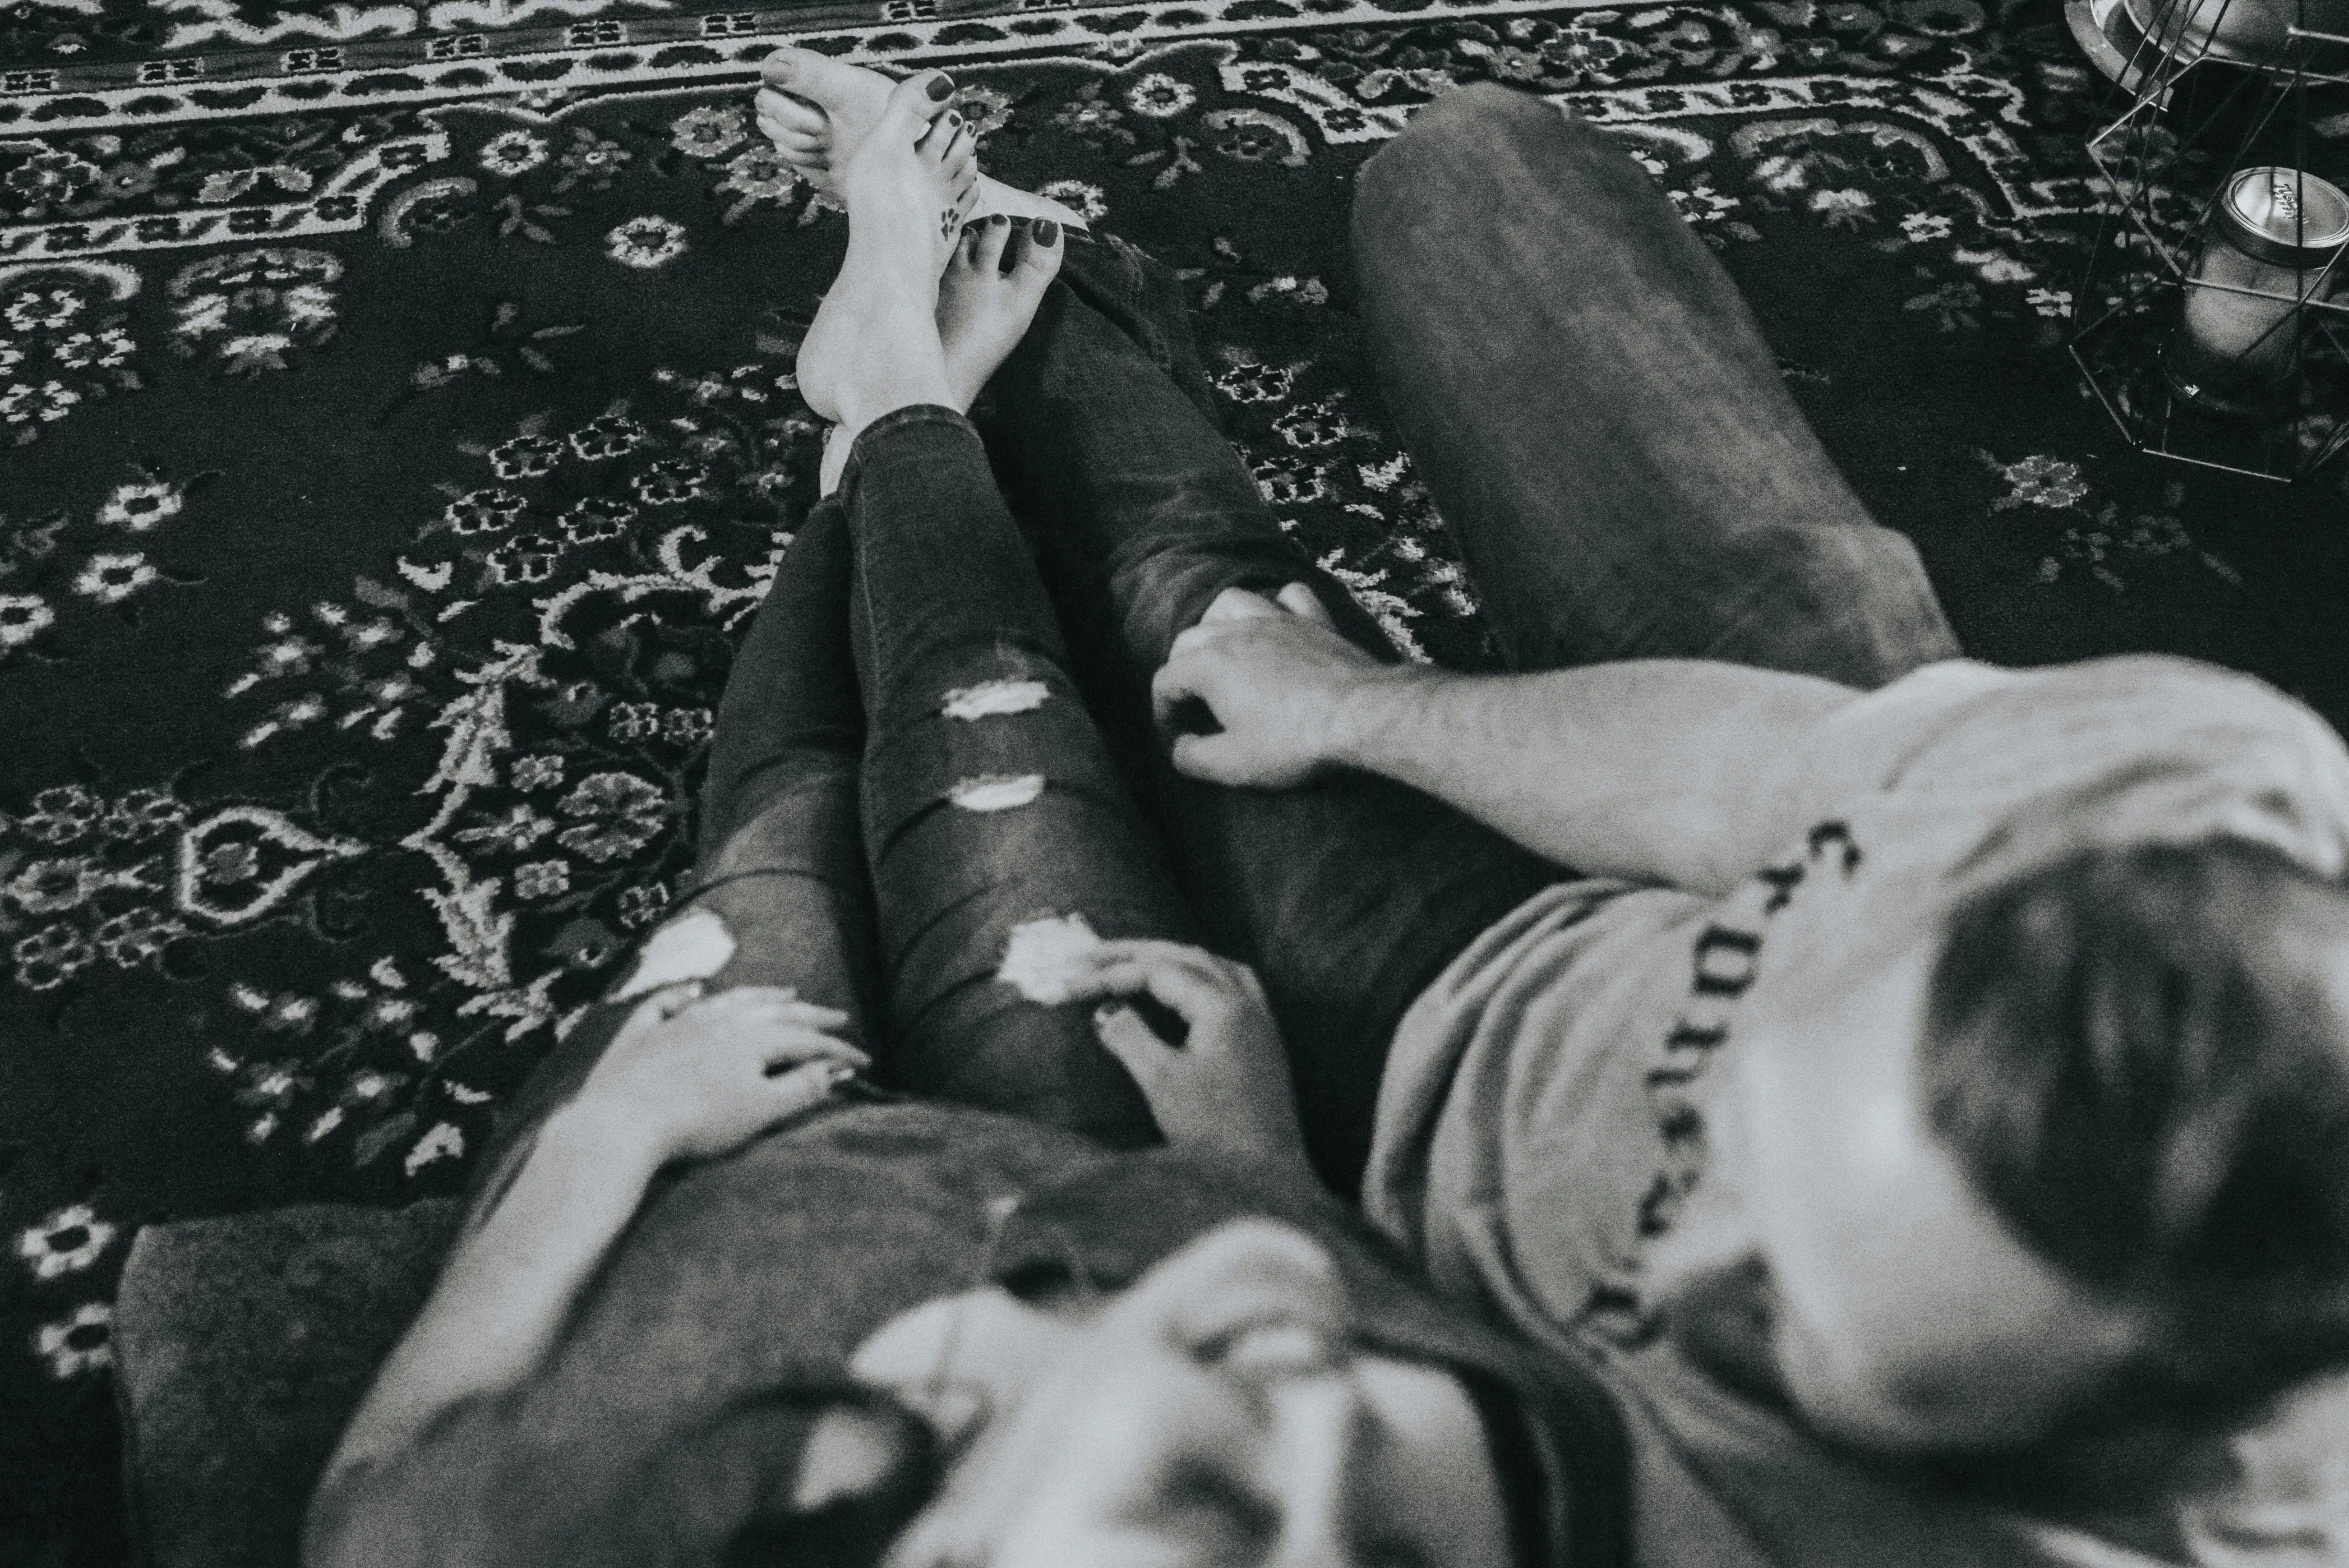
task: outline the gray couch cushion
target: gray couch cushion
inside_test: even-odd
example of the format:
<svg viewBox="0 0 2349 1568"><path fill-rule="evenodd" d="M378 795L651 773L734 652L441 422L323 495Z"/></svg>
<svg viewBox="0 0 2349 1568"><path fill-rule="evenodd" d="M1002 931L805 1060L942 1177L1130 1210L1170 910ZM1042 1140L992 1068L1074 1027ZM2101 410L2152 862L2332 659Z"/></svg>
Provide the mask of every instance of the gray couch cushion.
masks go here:
<svg viewBox="0 0 2349 1568"><path fill-rule="evenodd" d="M317 1205L151 1226L140 1232L127 1261L114 1324L128 1510L141 1557L155 1568L288 1568L296 1562L307 1497L380 1362L421 1307L462 1213L456 1200L436 1200L397 1210Z"/></svg>

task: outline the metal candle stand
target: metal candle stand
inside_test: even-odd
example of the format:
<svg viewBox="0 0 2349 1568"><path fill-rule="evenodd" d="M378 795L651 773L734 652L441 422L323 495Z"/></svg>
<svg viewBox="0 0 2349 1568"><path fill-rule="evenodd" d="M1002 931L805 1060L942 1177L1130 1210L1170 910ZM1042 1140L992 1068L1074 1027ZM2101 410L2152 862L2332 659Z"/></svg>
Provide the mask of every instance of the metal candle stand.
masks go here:
<svg viewBox="0 0 2349 1568"><path fill-rule="evenodd" d="M2312 475L2349 444L2349 205L2339 161L2311 153L2309 125L2336 89L2349 89L2349 0L2067 0L2067 21L2088 56L2113 82L2107 126L2087 143L2089 155L2110 191L2072 309L2071 352L2098 398L2134 447L2173 460L2289 483Z"/></svg>

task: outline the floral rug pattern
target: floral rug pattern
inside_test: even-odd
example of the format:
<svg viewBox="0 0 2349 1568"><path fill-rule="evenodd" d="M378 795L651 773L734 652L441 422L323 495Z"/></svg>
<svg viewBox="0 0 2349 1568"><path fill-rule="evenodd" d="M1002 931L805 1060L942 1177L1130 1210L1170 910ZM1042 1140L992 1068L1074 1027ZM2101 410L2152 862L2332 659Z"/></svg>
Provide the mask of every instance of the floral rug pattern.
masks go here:
<svg viewBox="0 0 2349 1568"><path fill-rule="evenodd" d="M811 500L818 429L794 390L792 355L842 245L842 219L764 151L744 108L753 42L670 63L589 37L527 88L484 67L348 101L359 67L276 68L210 100L161 72L152 104L12 73L0 133L0 700L11 720L0 784L0 1465L0 1563L113 1552L108 1313L128 1237L154 1219L309 1198L394 1202L455 1187L494 1110L666 901L689 857L692 793L736 634ZM2337 720L2349 715L2336 596L2349 577L2332 480L2294 490L2205 475L2128 452L2061 350L2094 192L2080 148L2101 97L2045 0L1773 0L1602 10L1225 0L1222 5L847 27L834 41L854 57L950 63L995 170L1068 201L1181 270L1236 438L1282 521L1419 656L1472 667L1488 660L1472 590L1361 369L1343 240L1351 173L1430 96L1488 77L1552 96L1618 135L1749 290L1798 396L1877 513L1916 538L1970 647L2015 663L2160 647L2260 670ZM236 0L122 10L111 0L30 0L0 15L0 61L168 61L167 37L248 39L292 15ZM609 11L707 25L653 3Z"/></svg>

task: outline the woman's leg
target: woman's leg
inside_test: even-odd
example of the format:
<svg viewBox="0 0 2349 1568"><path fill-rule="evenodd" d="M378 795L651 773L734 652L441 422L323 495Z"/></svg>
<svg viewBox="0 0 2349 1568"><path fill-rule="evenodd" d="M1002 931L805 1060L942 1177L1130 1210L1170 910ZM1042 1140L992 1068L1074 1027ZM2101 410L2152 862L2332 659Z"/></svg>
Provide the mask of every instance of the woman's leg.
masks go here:
<svg viewBox="0 0 2349 1568"><path fill-rule="evenodd" d="M1507 657L1527 669L1645 656L1710 657L1824 676L1868 689L1958 649L1911 545L1867 516L1785 391L1776 359L1727 274L1630 157L1599 132L1540 99L1484 84L1438 99L1360 173L1352 240L1367 331L1398 430L1457 538Z"/></svg>
<svg viewBox="0 0 2349 1568"><path fill-rule="evenodd" d="M1280 532L1248 471L1212 421L1177 287L1163 270L1116 242L1075 246L1028 334L991 383L988 447L1038 550L1093 701L1167 834L1185 890L1217 946L1256 965L1284 1030L1311 1152L1332 1187L1349 1193L1359 1181L1387 1046L1403 1010L1474 936L1560 871L1423 794L1367 775L1334 776L1290 792L1235 791L1200 785L1174 774L1148 721L1147 684L1174 639L1227 586L1272 591L1295 580L1311 583L1343 632L1389 659L1396 656L1371 618Z"/></svg>
<svg viewBox="0 0 2349 1568"><path fill-rule="evenodd" d="M1027 545L1002 502L976 430L954 409L921 405L886 415L858 436L840 485L855 542L854 645L867 714L863 812L902 1081L924 1092L1050 1121L1125 1147L1154 1139L1156 1130L1137 1088L1094 1036L1089 1008L1054 1004L1051 956L1056 945L1091 935L1196 940L1193 925L1074 684L1057 624Z"/></svg>
<svg viewBox="0 0 2349 1568"><path fill-rule="evenodd" d="M711 991L739 985L791 987L803 1000L849 1012L848 1039L871 1051L875 1046L873 901L858 839L857 793L864 720L849 649L850 548L845 516L835 503L810 513L780 566L736 656L721 702L700 808L700 851L692 887L644 942L613 991L578 1021L502 1111L497 1136L476 1177L476 1191L496 1193L542 1119L572 1098L640 997L670 980L700 979Z"/></svg>
<svg viewBox="0 0 2349 1568"><path fill-rule="evenodd" d="M1015 360L994 376L989 442L1024 516L1036 521L1048 573L1093 704L1172 837L1187 889L1222 947L1256 964L1281 1015L1316 1164L1340 1191L1357 1183L1387 1041L1403 1007L1475 932L1554 875L1554 870L1422 796L1370 779L1336 780L1290 797L1244 796L1187 785L1164 766L1141 693L1171 639L1225 585L1273 588L1312 578L1352 636L1391 654L1373 622L1283 540L1216 426L1216 409L1172 278L1112 240L1072 244L1063 277L1084 304L1054 289ZM862 145L889 85L871 73L786 49L768 64L771 91L760 96L761 125L802 175L836 189L840 160Z"/></svg>
<svg viewBox="0 0 2349 1568"><path fill-rule="evenodd" d="M1055 954L1092 937L1190 938L1190 922L1073 686L1051 608L963 411L1030 322L1064 249L1050 223L1030 235L1001 219L956 231L954 197L971 175L968 132L943 114L944 80L929 72L889 89L884 109L836 174L850 222L846 258L799 352L799 384L812 409L836 423L825 464L854 541L850 630L866 717L862 833L876 894L898 1081L921 1092L1052 1122L1122 1146L1152 1141L1157 1131L1138 1088L1095 1037L1089 1007L1068 1005L1055 988Z"/></svg>

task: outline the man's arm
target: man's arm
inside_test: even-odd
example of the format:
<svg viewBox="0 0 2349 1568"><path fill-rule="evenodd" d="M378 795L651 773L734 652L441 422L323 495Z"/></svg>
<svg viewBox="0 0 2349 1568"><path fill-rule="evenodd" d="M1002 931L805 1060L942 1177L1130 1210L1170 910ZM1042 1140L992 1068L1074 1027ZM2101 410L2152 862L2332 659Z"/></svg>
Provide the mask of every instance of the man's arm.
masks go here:
<svg viewBox="0 0 2349 1568"><path fill-rule="evenodd" d="M1203 703L1221 730L1176 737L1174 765L1191 777L1232 785L1285 788L1333 765L1375 772L1434 795L1544 856L1579 871L1720 894L1751 873L1804 825L1798 758L1817 727L1860 693L1823 679L1703 660L1639 660L1520 675L1474 676L1379 662L1326 627L1308 593L1295 587L1276 606L1254 595L1229 590L1200 624L1178 637L1154 687L1161 722L1177 720L1188 703Z"/></svg>

